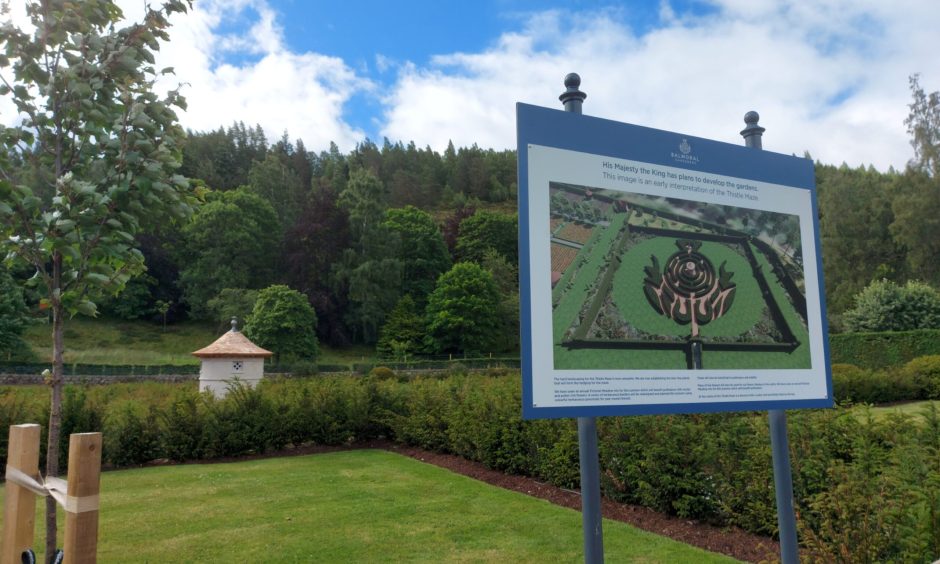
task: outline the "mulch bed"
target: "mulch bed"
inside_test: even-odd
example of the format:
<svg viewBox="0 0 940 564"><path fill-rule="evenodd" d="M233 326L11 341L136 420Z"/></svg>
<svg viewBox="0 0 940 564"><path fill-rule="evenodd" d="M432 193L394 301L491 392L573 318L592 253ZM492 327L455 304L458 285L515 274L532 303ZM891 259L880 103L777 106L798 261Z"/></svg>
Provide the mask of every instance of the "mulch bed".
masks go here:
<svg viewBox="0 0 940 564"><path fill-rule="evenodd" d="M640 529L671 538L681 542L748 562L779 562L779 544L771 538L748 533L736 527L718 527L697 521L666 515L641 506L624 504L602 499L602 514L604 518L624 522ZM546 500L554 504L580 511L581 501L579 492L561 488L524 476L510 475L490 469L480 463L467 460L458 456L436 453L419 448L396 444L389 441L379 440L344 446L308 445L260 455L219 459L192 461L206 464L288 456L293 456L369 448L385 450L413 458L492 485ZM155 465L171 464L165 459L148 464Z"/></svg>

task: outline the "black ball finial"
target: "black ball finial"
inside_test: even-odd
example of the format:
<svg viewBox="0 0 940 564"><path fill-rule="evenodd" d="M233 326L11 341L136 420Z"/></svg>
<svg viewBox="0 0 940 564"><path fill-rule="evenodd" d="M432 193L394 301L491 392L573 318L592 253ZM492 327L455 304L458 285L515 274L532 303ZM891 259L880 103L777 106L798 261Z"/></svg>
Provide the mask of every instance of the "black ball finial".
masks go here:
<svg viewBox="0 0 940 564"><path fill-rule="evenodd" d="M586 97L585 93L579 90L581 79L577 73L569 73L564 80L566 90L559 96L559 100L563 103L566 111L581 114L581 104Z"/></svg>
<svg viewBox="0 0 940 564"><path fill-rule="evenodd" d="M747 147L762 149L762 142L761 138L765 128L758 125L760 115L755 111L750 111L745 114L744 119L747 125L740 133L744 138Z"/></svg>

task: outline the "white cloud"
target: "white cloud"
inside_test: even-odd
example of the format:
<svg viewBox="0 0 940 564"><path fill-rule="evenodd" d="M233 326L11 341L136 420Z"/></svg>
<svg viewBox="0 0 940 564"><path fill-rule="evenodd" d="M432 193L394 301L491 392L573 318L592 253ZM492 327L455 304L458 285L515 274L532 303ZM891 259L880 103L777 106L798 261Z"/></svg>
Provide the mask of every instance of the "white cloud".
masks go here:
<svg viewBox="0 0 940 564"><path fill-rule="evenodd" d="M582 90L588 93L584 113L741 144L744 112L758 109L765 127L764 148L778 152L802 154L806 150L825 163L903 167L911 152L903 123L910 97L907 78L910 73L935 71L940 11L928 0L885 3L873 0L762 1L722 0L714 2L715 13L693 19L678 13L665 1L660 6L661 26L640 36L604 14L592 18L552 12L534 15L521 32L504 34L491 48L479 53L455 53L436 57L428 67L403 66L393 90L385 95L385 136L443 149L450 138L459 146L476 142L484 147L509 148L515 144L514 102L520 101L558 108L564 74L576 70L582 77ZM940 76L924 76L922 82L928 90L937 90Z"/></svg>
<svg viewBox="0 0 940 564"><path fill-rule="evenodd" d="M307 147L321 149L333 141L344 150L350 149L366 135L343 120L343 105L356 93L373 89L372 83L358 75L340 59L312 53L295 53L288 50L275 11L263 0L240 0L236 2L210 0L196 3L191 13L172 18L171 42L162 47L158 64L175 67L175 82L163 81L164 87L183 82L188 109L179 116L185 127L203 131L231 125L235 121L244 121L247 125L260 124L271 142L287 130L293 139L303 139ZM225 20L240 17L246 19L255 18L245 36L224 35L216 31ZM237 63L224 62L233 54L244 55L244 60Z"/></svg>

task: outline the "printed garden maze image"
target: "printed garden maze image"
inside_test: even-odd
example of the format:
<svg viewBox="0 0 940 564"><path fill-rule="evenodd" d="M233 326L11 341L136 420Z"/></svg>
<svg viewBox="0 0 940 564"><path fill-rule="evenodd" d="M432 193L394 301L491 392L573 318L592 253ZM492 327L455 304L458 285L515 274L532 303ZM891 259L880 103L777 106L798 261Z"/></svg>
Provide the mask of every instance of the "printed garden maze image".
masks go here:
<svg viewBox="0 0 940 564"><path fill-rule="evenodd" d="M799 216L787 214L564 184L550 183L551 260L554 355L555 369L760 369L810 368Z"/></svg>

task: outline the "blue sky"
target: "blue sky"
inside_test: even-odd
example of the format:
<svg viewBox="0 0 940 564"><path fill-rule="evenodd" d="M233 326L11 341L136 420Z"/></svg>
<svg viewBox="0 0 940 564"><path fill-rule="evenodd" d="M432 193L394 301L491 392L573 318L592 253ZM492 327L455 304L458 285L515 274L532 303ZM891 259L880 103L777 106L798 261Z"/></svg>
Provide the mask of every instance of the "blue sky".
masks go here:
<svg viewBox="0 0 940 564"><path fill-rule="evenodd" d="M261 125L272 142L286 131L314 151L326 150L333 141L346 152L367 137L381 144L383 138L443 150L449 142L499 149L515 148L515 101L557 108L564 75L575 70L582 75L586 114L735 143L747 110L760 111L766 149L799 156L806 152L826 163L902 168L912 153L904 122L910 100L907 77L918 72L927 91L940 90L940 11L935 0L668 0L630 2L505 0L414 2L291 0L195 0L192 12L172 19L171 41L162 47L157 64L176 67L176 76L159 85L170 89L182 83L190 108L179 116L185 127L202 132L239 121ZM141 17L144 0L118 0L130 21ZM0 102L0 117L5 123L16 118Z"/></svg>

